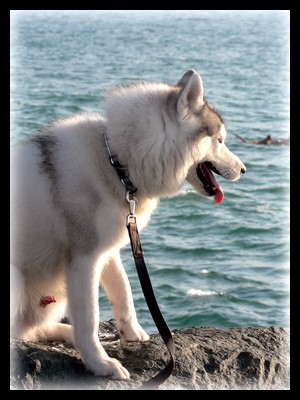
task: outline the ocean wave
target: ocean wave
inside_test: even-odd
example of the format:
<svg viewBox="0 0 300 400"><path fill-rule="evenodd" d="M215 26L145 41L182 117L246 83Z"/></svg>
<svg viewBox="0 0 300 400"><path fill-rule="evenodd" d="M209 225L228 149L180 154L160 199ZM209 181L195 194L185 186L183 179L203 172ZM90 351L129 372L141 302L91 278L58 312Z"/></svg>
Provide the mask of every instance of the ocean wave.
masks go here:
<svg viewBox="0 0 300 400"><path fill-rule="evenodd" d="M212 291L207 291L199 289L189 289L186 294L188 295L186 296L195 297L208 296L219 295L223 295L223 293L222 292Z"/></svg>
<svg viewBox="0 0 300 400"><path fill-rule="evenodd" d="M178 191L174 197L180 197L188 195L192 193L193 194L197 194L197 192L192 188L183 188L179 191Z"/></svg>

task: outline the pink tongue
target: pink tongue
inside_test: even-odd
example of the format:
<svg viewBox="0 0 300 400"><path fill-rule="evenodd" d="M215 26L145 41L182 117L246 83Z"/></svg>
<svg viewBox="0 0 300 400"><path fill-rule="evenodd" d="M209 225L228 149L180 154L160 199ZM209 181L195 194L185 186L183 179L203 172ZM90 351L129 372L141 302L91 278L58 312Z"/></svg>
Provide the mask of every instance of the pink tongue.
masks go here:
<svg viewBox="0 0 300 400"><path fill-rule="evenodd" d="M216 180L212 172L208 166L204 163L202 165L202 170L203 172L206 177L206 179L210 181L210 185L211 185L214 191L214 200L215 204L219 204L223 201L224 197L224 193L221 187L217 181Z"/></svg>
<svg viewBox="0 0 300 400"><path fill-rule="evenodd" d="M214 200L215 204L219 204L223 201L224 197L224 193L221 187L219 186L217 186L214 195Z"/></svg>

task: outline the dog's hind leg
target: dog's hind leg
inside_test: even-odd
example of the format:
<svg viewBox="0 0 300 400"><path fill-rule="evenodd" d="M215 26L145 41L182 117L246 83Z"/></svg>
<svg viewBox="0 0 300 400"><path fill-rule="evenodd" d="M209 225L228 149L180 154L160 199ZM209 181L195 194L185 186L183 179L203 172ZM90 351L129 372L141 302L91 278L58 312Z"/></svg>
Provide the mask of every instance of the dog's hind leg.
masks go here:
<svg viewBox="0 0 300 400"><path fill-rule="evenodd" d="M38 336L40 340L51 341L62 341L67 343L74 344L74 335L72 326L68 324L58 323L49 323L47 324L37 328L36 331Z"/></svg>
<svg viewBox="0 0 300 400"><path fill-rule="evenodd" d="M14 267L11 267L11 274L13 282L11 289L11 336L17 338L29 341L63 341L74 344L73 332L73 328L69 325L55 322L59 320L65 307L65 302L63 298L60 298L59 305L55 304L47 305L46 311L39 303L39 294L35 294L32 287L25 288L25 280L21 271ZM30 288L33 291L30 293Z"/></svg>
<svg viewBox="0 0 300 400"><path fill-rule="evenodd" d="M142 329L137 320L130 284L126 273L123 267L119 252L109 258L101 272L101 282L107 294L115 315L119 331L126 341L146 341L149 339L149 335Z"/></svg>
<svg viewBox="0 0 300 400"><path fill-rule="evenodd" d="M72 326L65 324L52 322L48 322L43 324L32 327L28 329L21 335L19 335L20 338L27 341L44 341L42 342L53 341L65 342L67 343L74 344L74 337L73 330Z"/></svg>

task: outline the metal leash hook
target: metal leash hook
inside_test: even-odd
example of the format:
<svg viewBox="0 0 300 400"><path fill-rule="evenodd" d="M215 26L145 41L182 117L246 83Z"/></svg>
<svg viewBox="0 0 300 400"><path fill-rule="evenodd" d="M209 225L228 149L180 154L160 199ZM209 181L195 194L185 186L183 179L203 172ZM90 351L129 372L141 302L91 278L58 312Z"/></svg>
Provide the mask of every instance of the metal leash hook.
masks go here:
<svg viewBox="0 0 300 400"><path fill-rule="evenodd" d="M135 223L136 219L135 210L135 208L138 201L137 197L132 192L128 190L126 193L126 199L129 204L129 213L127 216L127 226L129 223L131 218L133 218Z"/></svg>

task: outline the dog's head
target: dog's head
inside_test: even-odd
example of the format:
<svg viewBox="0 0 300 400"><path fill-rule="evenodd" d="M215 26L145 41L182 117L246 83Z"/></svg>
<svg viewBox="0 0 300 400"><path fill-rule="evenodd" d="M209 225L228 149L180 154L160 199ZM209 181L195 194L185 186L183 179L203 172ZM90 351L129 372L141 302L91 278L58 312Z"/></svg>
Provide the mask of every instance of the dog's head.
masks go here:
<svg viewBox="0 0 300 400"><path fill-rule="evenodd" d="M228 180L235 181L246 171L246 166L225 146L226 130L223 119L217 111L207 103L204 97L203 83L200 75L193 70L188 70L177 84L180 90L177 100L177 117L182 135L189 135L191 143L191 156L194 163L189 170L186 179L196 189L199 194L206 196L213 196L216 204L222 203L224 197L223 190L215 178L213 172Z"/></svg>
<svg viewBox="0 0 300 400"><path fill-rule="evenodd" d="M205 196L213 196L217 204L223 200L224 194L212 173L216 173L229 180L237 180L246 169L242 162L232 153L225 146L226 131L223 119L217 111L205 101L202 80L198 73L193 70L188 70L183 76L179 82L173 86L161 83L138 82L129 85L113 87L109 92L107 99L107 133L112 152L117 155L119 161L127 168L130 178L138 189L139 193L151 198L171 196L178 192L186 180L191 183L198 192Z"/></svg>

